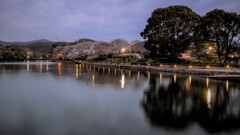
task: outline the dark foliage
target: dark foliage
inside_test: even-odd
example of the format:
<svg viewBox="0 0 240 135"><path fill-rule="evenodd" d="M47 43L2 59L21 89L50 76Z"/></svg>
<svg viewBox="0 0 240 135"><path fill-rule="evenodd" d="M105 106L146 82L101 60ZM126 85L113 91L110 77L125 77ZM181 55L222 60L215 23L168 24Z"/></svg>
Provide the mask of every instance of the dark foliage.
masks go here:
<svg viewBox="0 0 240 135"><path fill-rule="evenodd" d="M175 59L188 48L192 41L194 33L194 31L196 27L200 21L200 16L194 12L189 8L184 6L169 6L171 7L163 8L159 8L153 11L151 17L147 20L147 24L145 29L141 32L141 36L146 40L145 48L149 50L150 52L150 56L154 58L161 56L168 57L173 60Z"/></svg>

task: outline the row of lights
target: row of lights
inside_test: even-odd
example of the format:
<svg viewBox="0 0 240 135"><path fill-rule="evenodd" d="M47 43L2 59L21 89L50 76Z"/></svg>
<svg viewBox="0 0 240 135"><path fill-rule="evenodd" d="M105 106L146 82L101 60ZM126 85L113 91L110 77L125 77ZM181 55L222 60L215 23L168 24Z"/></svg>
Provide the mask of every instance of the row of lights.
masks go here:
<svg viewBox="0 0 240 135"><path fill-rule="evenodd" d="M224 68L229 69L231 68L230 65L228 65ZM188 68L191 69L194 67L191 65L189 65ZM211 68L210 65L207 65L206 68L209 69ZM175 64L172 66L175 68L179 67ZM160 64L159 67L163 67L163 64ZM152 65L150 64L146 65L149 67ZM120 64L118 64L118 67L120 67ZM139 62L138 65L139 66L140 66Z"/></svg>
<svg viewBox="0 0 240 135"><path fill-rule="evenodd" d="M230 69L230 65L228 65L227 64L226 69ZM192 65L189 65L188 68L192 69L193 68ZM175 64L172 66L175 68L179 67ZM208 64L206 67L207 69L211 68ZM159 67L163 67L163 64L160 64ZM148 68L149 67L152 65L148 64ZM137 65L140 66L140 64Z"/></svg>

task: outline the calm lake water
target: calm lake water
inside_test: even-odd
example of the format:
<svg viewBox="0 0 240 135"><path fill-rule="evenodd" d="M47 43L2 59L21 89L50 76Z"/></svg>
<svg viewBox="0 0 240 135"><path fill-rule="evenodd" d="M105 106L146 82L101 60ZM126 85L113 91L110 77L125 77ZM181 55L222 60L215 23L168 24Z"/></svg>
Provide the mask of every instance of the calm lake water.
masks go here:
<svg viewBox="0 0 240 135"><path fill-rule="evenodd" d="M32 135L36 134L43 135L149 135L182 134L190 135L219 134L240 134L240 84L227 81L217 81L206 78L202 78L199 76L168 73L156 73L132 71L106 68L102 68L86 65L77 65L64 63L42 62L24 62L20 63L0 63L0 135Z"/></svg>

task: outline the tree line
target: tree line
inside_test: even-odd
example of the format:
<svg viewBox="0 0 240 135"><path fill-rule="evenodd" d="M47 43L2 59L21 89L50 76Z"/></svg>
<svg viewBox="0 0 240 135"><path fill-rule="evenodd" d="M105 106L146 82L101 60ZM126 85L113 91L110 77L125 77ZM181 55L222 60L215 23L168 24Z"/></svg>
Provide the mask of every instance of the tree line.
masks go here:
<svg viewBox="0 0 240 135"><path fill-rule="evenodd" d="M215 9L206 13L206 15L202 16L199 15L193 11L189 7L183 6L170 6L166 8L159 8L153 11L151 17L147 20L147 24L145 28L140 34L146 41L145 44L145 48L149 50L151 58L156 58L167 57L172 60L176 60L180 54L190 49L195 50L195 55L198 56L205 55L206 50L205 44L212 44L212 48L214 53L216 53L217 59L219 63L225 63L229 56L229 55L235 53L239 49L240 39L240 15L234 12L228 12L221 9Z"/></svg>
<svg viewBox="0 0 240 135"><path fill-rule="evenodd" d="M17 47L5 46L0 46L0 61L4 61L2 60L7 61L18 60L22 60L26 59L27 56L27 52L22 48Z"/></svg>
<svg viewBox="0 0 240 135"><path fill-rule="evenodd" d="M35 59L50 59L52 54L52 45L50 44L48 45L36 43L32 43L34 44L24 45L12 45L4 46L0 45L0 61L22 61L28 59L34 60Z"/></svg>

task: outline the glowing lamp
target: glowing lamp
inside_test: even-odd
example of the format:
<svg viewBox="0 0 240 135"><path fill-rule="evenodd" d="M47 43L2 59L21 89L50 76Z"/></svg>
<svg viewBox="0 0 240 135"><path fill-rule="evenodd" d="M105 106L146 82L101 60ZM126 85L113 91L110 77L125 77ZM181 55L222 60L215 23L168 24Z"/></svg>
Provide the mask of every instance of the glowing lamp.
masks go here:
<svg viewBox="0 0 240 135"><path fill-rule="evenodd" d="M122 48L121 51L123 53L126 51L125 48Z"/></svg>

